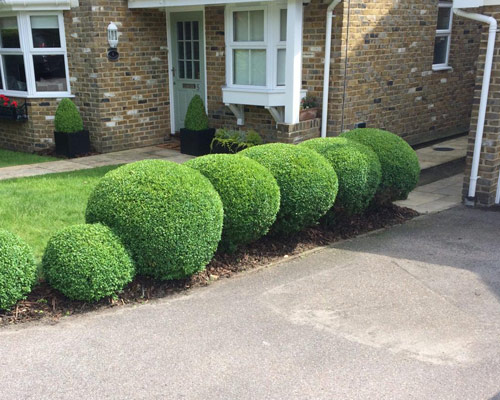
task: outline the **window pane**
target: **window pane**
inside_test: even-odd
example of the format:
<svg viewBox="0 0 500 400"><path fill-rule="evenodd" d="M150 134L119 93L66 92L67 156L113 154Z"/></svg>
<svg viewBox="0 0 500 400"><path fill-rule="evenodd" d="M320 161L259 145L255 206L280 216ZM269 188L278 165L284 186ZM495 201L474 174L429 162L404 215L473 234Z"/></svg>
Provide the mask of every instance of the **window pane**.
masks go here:
<svg viewBox="0 0 500 400"><path fill-rule="evenodd" d="M181 22L177 22L177 38L178 40L182 40L184 39L183 30L183 23Z"/></svg>
<svg viewBox="0 0 500 400"><path fill-rule="evenodd" d="M191 40L191 22L185 22L185 40Z"/></svg>
<svg viewBox="0 0 500 400"><path fill-rule="evenodd" d="M6 90L27 91L26 80L26 76L25 72L24 59L22 55L4 55L3 57L6 85Z"/></svg>
<svg viewBox="0 0 500 400"><path fill-rule="evenodd" d="M249 14L246 10L245 12L233 12L233 17L234 41L240 42L241 41L246 42L244 41L249 41L248 33L249 29Z"/></svg>
<svg viewBox="0 0 500 400"><path fill-rule="evenodd" d="M251 62L251 85L258 86L266 86L266 50L250 50Z"/></svg>
<svg viewBox="0 0 500 400"><path fill-rule="evenodd" d="M190 61L186 61L186 78L189 79L193 79L193 69L192 62Z"/></svg>
<svg viewBox="0 0 500 400"><path fill-rule="evenodd" d="M6 48L20 48L19 34L17 24L17 17L5 17L0 19L0 37L1 47Z"/></svg>
<svg viewBox="0 0 500 400"><path fill-rule="evenodd" d="M178 59L183 60L184 58L184 42L178 42Z"/></svg>
<svg viewBox="0 0 500 400"><path fill-rule="evenodd" d="M58 16L31 16L31 25L33 41L33 46L36 48L60 48L61 44L59 31Z"/></svg>
<svg viewBox="0 0 500 400"><path fill-rule="evenodd" d="M284 49L280 49L278 50L277 61L277 85L280 86L284 86L285 84L286 59L286 50Z"/></svg>
<svg viewBox="0 0 500 400"><path fill-rule="evenodd" d="M179 77L180 79L184 79L185 77L185 62L183 61L179 61Z"/></svg>
<svg viewBox="0 0 500 400"><path fill-rule="evenodd" d="M438 16L437 29L440 30L446 30L450 29L451 9L452 8L446 7L440 7L438 11Z"/></svg>
<svg viewBox="0 0 500 400"><path fill-rule="evenodd" d="M194 52L193 57L195 60L199 60L200 59L199 50L199 42L193 42L193 50Z"/></svg>
<svg viewBox="0 0 500 400"><path fill-rule="evenodd" d="M192 43L190 42L186 42L186 60L191 60L192 58L192 49L191 47Z"/></svg>
<svg viewBox="0 0 500 400"><path fill-rule="evenodd" d="M436 37L436 39L434 51L434 57L433 64L445 64L446 62L447 51L448 43L448 37L444 36L445 37Z"/></svg>
<svg viewBox="0 0 500 400"><path fill-rule="evenodd" d="M3 89L2 74L1 69L0 72L0 89Z"/></svg>
<svg viewBox="0 0 500 400"><path fill-rule="evenodd" d="M194 64L194 79L200 79L200 63L199 61L195 61Z"/></svg>
<svg viewBox="0 0 500 400"><path fill-rule="evenodd" d="M62 92L67 91L67 83L66 76L64 55L34 55L33 58L36 88L37 92Z"/></svg>
<svg viewBox="0 0 500 400"><path fill-rule="evenodd" d="M280 41L286 41L287 35L287 11L286 9L282 9L281 11L280 9Z"/></svg>
<svg viewBox="0 0 500 400"><path fill-rule="evenodd" d="M198 21L193 21L192 25L193 27L193 39L195 40L199 40L199 26Z"/></svg>
<svg viewBox="0 0 500 400"><path fill-rule="evenodd" d="M248 50L234 50L233 55L234 69L233 67L234 75L234 84L241 85L250 85L249 73L250 51Z"/></svg>
<svg viewBox="0 0 500 400"><path fill-rule="evenodd" d="M250 41L264 41L264 13L263 9L258 11L251 11L250 14Z"/></svg>

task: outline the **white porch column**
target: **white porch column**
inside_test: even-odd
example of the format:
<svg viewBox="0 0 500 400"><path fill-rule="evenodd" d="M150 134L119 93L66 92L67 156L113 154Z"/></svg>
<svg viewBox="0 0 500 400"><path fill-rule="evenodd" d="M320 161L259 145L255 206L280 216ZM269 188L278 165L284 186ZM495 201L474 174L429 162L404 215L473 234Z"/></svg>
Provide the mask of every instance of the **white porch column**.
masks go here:
<svg viewBox="0 0 500 400"><path fill-rule="evenodd" d="M299 122L300 106L300 97L302 77L302 42L303 20L303 9L302 0L288 0L287 19L287 33L286 56L286 94L285 117L284 122L288 124L294 124Z"/></svg>

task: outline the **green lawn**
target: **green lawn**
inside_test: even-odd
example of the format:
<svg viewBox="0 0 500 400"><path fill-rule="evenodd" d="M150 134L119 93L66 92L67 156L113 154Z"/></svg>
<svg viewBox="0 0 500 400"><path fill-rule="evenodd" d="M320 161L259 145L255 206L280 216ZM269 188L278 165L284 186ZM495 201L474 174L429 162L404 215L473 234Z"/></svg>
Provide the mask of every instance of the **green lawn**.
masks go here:
<svg viewBox="0 0 500 400"><path fill-rule="evenodd" d="M58 160L58 158L25 153L17 152L6 150L0 149L0 168L5 167L19 165L31 164L45 162Z"/></svg>
<svg viewBox="0 0 500 400"><path fill-rule="evenodd" d="M37 260L40 261L46 244L50 236L58 230L66 226L84 222L84 214L87 200L93 188L104 174L118 166L108 166L91 169L33 177L0 181L0 227L17 234L33 247Z"/></svg>

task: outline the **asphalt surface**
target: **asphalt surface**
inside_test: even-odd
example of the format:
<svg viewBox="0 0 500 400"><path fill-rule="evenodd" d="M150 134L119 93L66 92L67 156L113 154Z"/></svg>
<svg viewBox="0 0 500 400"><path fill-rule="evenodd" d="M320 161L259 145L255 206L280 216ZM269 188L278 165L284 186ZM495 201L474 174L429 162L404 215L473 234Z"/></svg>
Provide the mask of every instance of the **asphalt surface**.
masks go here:
<svg viewBox="0 0 500 400"><path fill-rule="evenodd" d="M65 319L56 325L32 324L0 330L0 399L280 399L491 399L500 397L500 213L472 210L460 207L435 215L425 216L401 226L360 238L272 267L249 273L180 295L141 306L118 308Z"/></svg>

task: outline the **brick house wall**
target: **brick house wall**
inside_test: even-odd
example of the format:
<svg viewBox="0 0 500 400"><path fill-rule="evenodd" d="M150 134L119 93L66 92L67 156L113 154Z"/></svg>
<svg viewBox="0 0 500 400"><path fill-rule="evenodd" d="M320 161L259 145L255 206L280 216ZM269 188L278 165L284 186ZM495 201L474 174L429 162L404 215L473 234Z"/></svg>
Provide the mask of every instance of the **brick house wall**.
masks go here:
<svg viewBox="0 0 500 400"><path fill-rule="evenodd" d="M476 190L476 205L483 207L488 207L494 204L497 187L498 178L500 173L500 104L498 100L500 93L500 36L497 34L488 103L478 175L479 177ZM463 195L467 197L469 185L473 153L475 141L476 130L482 86L482 79L484 72L484 67L488 37L488 30L486 25L481 39L481 48L479 53L478 68L476 80L476 89L474 93L474 105L472 111L472 116L469 137L464 184ZM480 13L492 16L500 21L500 5L481 8Z"/></svg>

